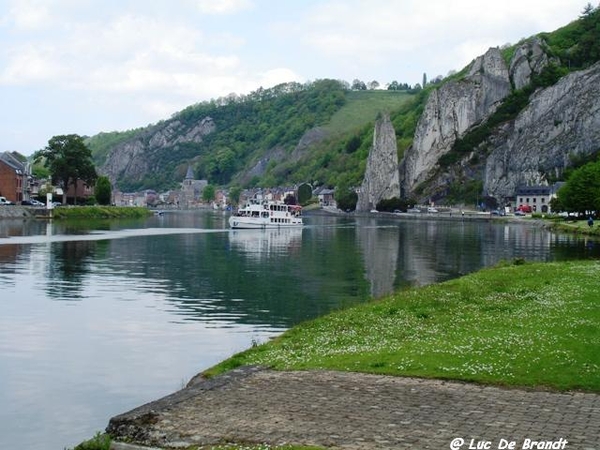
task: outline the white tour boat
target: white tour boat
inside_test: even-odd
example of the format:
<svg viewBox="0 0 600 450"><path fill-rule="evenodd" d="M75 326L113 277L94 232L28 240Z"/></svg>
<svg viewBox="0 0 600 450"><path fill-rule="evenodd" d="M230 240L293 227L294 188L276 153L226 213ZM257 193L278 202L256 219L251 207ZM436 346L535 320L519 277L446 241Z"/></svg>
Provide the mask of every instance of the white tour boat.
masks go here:
<svg viewBox="0 0 600 450"><path fill-rule="evenodd" d="M302 208L298 205L288 205L282 202L277 202L270 201L262 203L249 203L238 209L237 213L229 217L229 224L232 229L259 229L270 228L299 227L303 226L302 213Z"/></svg>

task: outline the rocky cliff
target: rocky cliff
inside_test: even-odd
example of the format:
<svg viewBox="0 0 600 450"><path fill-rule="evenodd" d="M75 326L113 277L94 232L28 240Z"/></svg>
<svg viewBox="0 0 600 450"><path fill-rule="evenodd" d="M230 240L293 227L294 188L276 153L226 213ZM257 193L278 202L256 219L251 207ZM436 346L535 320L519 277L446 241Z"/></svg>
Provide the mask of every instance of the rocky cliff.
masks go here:
<svg viewBox="0 0 600 450"><path fill-rule="evenodd" d="M134 181L141 180L145 174L159 168L151 167L153 159L152 154L158 151L174 147L178 144L189 143L201 143L204 137L216 130L216 126L211 117L205 117L198 122L186 125L178 120L173 120L161 123L149 128L147 131L133 139L120 144L113 148L100 171L111 179L114 184L118 178L127 178Z"/></svg>
<svg viewBox="0 0 600 450"><path fill-rule="evenodd" d="M559 177L563 170L571 164L572 160L598 152L600 148L600 62L586 70L572 73L563 78L555 85L536 92L531 98L529 106L522 111L515 120L507 123L486 143L492 149L486 160L484 174L484 193L500 199L514 195L516 187L524 185L547 184L549 177Z"/></svg>
<svg viewBox="0 0 600 450"><path fill-rule="evenodd" d="M487 118L510 92L511 87L508 68L502 57L499 49L495 48L478 58L472 63L467 75L462 79L448 82L431 93L416 129L413 144L407 151L401 165L402 183L404 193L412 193L417 185L427 180L437 165L439 158L450 151L456 139L462 136L473 126Z"/></svg>
<svg viewBox="0 0 600 450"><path fill-rule="evenodd" d="M357 211L368 211L376 207L377 203L382 200L396 197L400 198L400 191L396 135L392 124L389 115L384 115L376 121L372 147L369 153L364 180L358 194Z"/></svg>
<svg viewBox="0 0 600 450"><path fill-rule="evenodd" d="M491 49L472 63L464 79L448 82L431 93L417 126L413 144L407 151L400 165L401 183L404 196L414 195L418 185L421 199L443 196L443 192L451 183L475 178L483 182L483 194L502 199L512 196L519 185L547 184L549 180L558 178L573 159L597 152L600 148L600 64L596 65L587 70L571 73L552 86L537 90L530 98L529 103L514 120L508 121L497 127L483 143L462 158L457 165L441 170L439 163L441 157L451 151L455 142L475 126L485 122L513 89L522 89L531 83L533 75L540 74L552 60L548 57L544 42L537 37L524 42L517 48L507 65L498 49Z"/></svg>

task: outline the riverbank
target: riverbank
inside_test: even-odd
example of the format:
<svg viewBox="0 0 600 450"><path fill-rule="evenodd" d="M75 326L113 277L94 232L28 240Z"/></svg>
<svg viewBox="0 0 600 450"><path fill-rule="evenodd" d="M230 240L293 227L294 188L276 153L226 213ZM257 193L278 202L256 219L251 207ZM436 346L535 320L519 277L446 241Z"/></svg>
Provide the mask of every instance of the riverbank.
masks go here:
<svg viewBox="0 0 600 450"><path fill-rule="evenodd" d="M224 442L312 445L341 448L445 448L456 437L482 437L487 439L566 438L577 448L593 448L600 439L599 429L591 425L600 421L600 309L597 300L600 289L600 264L596 260L527 265L517 261L440 284L398 292L386 298L334 313L295 327L274 340L237 354L192 380L185 390L112 419L108 430L115 438L141 444L165 446L194 445L206 448ZM248 367L270 367L267 371Z"/></svg>
<svg viewBox="0 0 600 450"><path fill-rule="evenodd" d="M0 205L0 220L5 219L25 219L33 217L33 213L31 207L26 207L14 205Z"/></svg>
<svg viewBox="0 0 600 450"><path fill-rule="evenodd" d="M73 207L61 207L55 208L52 212L52 218L57 220L70 219L101 219L124 218L140 218L149 216L153 214L153 212L144 207L129 207L107 206L77 206Z"/></svg>
<svg viewBox="0 0 600 450"><path fill-rule="evenodd" d="M282 370L328 369L458 380L512 386L600 392L600 355L596 352L599 341L600 311L597 301L600 290L600 263L592 261L526 264L516 261L439 284L397 292L389 297L328 315L295 327L273 341L247 350L206 371L205 376L213 376L239 366L256 365Z"/></svg>
<svg viewBox="0 0 600 450"><path fill-rule="evenodd" d="M65 206L57 207L50 211L44 208L25 206L12 205L8 206L0 206L0 219L16 219L20 218L27 219L31 218L64 220L65 219L101 219L124 218L140 218L149 216L154 214L151 210L141 207L94 206Z"/></svg>
<svg viewBox="0 0 600 450"><path fill-rule="evenodd" d="M560 220L548 220L545 222L545 226L553 231L589 236L600 237L600 225L597 223L590 226L587 220L572 220L566 221L562 219Z"/></svg>

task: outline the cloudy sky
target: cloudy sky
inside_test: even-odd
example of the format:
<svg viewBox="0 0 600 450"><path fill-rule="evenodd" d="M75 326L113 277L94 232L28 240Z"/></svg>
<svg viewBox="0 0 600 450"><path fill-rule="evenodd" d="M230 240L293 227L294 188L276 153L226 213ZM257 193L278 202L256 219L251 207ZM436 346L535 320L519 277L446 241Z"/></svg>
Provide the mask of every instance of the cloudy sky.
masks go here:
<svg viewBox="0 0 600 450"><path fill-rule="evenodd" d="M244 93L283 82L332 78L346 80L378 81L382 85L394 80L416 84L426 72L429 79L461 68L490 47L511 43L542 31L551 31L577 18L587 0L256 0L0 0L0 151L18 151L27 155L45 146L53 135L72 133L92 135L102 131L125 130L154 123L191 104L234 93Z"/></svg>

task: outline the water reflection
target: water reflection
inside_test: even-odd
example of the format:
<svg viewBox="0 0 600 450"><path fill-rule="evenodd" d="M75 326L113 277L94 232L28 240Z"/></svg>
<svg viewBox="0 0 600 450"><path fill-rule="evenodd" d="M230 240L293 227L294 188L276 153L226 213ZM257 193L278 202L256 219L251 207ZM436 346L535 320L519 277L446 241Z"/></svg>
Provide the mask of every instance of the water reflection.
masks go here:
<svg viewBox="0 0 600 450"><path fill-rule="evenodd" d="M229 230L229 241L232 247L246 255L250 258L257 259L265 258L272 254L284 255L293 252L297 252L301 246L302 240L302 228L279 228L281 229L247 230Z"/></svg>
<svg viewBox="0 0 600 450"><path fill-rule="evenodd" d="M552 233L527 224L475 222L312 216L305 217L307 226L297 230L225 230L226 215L212 212L198 213L170 213L144 221L76 224L0 222L0 284L0 404L11 405L11 411L0 409L0 422L7 426L0 436L0 448L46 449L72 446L105 426L109 417L177 389L186 378L259 340L264 340L299 322L408 286L443 281L496 263L503 259L554 260L600 256L600 248L593 240ZM36 429L21 427L36 422Z"/></svg>
<svg viewBox="0 0 600 450"><path fill-rule="evenodd" d="M402 238L399 227L394 225L382 227L378 226L377 221L372 218L361 218L357 220L356 232L359 244L361 248L364 261L366 278L371 282L370 295L375 298L378 298L393 291L394 285L396 278L396 269L398 264L399 250Z"/></svg>
<svg viewBox="0 0 600 450"><path fill-rule="evenodd" d="M70 241L53 244L50 248L50 256L48 263L46 276L49 280L46 290L49 297L58 300L76 300L82 298L81 292L92 261L95 256L97 244L96 242L84 242Z"/></svg>

